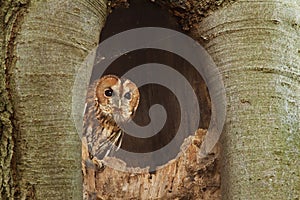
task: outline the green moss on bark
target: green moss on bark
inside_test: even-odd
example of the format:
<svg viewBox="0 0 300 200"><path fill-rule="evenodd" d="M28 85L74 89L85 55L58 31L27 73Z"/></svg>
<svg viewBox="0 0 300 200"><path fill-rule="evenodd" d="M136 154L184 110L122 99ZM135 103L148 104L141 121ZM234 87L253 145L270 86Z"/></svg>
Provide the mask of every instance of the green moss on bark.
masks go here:
<svg viewBox="0 0 300 200"><path fill-rule="evenodd" d="M300 148L299 144L300 138L300 84L300 60L299 53L300 43L299 26L294 24L299 24L299 6L293 1L271 1L265 2L239 1L223 9L216 12L201 22L194 30L198 37L205 38L205 46L212 56L224 77L228 105L226 127L223 137L222 199L269 199L300 199L300 177L299 164Z"/></svg>
<svg viewBox="0 0 300 200"><path fill-rule="evenodd" d="M101 1L28 1L1 1L1 8L1 34L1 54L0 85L1 101L0 105L1 155L0 162L2 167L0 173L1 195L0 199L44 199L82 199L81 166L81 143L77 133L71 116L72 88L76 71L85 57L93 47L97 45L101 28L105 17L105 4Z"/></svg>
<svg viewBox="0 0 300 200"><path fill-rule="evenodd" d="M154 0L153 1L170 9L170 12L175 15L174 16L178 17L178 18L183 30L188 31L190 31L200 23L203 19L211 14L216 11L236 1L237 0L158 0L154 1Z"/></svg>
<svg viewBox="0 0 300 200"><path fill-rule="evenodd" d="M14 166L13 160L16 134L17 131L14 127L14 112L11 94L11 70L16 61L16 57L14 53L15 49L14 45L17 33L21 24L22 24L23 15L26 10L28 3L27 1L3 1L1 4L0 25L1 29L0 42L0 47L1 51L0 56L0 122L0 135L1 139L0 148L0 162L1 168L0 173L1 195L1 199L13 199L15 192L15 187L14 176L17 172Z"/></svg>

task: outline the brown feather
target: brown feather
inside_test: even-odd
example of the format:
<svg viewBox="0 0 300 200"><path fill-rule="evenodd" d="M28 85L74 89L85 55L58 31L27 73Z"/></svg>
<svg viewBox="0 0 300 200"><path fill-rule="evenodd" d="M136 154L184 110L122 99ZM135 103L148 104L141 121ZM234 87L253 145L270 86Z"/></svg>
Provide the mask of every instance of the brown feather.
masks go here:
<svg viewBox="0 0 300 200"><path fill-rule="evenodd" d="M84 128L83 137L86 137L90 159L95 157L100 160L101 160L106 156L110 154L112 150L117 150L121 146L122 138L124 134L123 130L119 127L114 118L115 113L113 111L117 105L114 105L114 98L121 98L117 100L127 103L129 108L126 108L126 104L121 108L125 108L122 112L127 112L131 113L131 118L137 108L139 101L139 93L138 89L135 84L130 81L126 79L120 80L117 76L111 75L107 75L95 82L89 87L87 95L86 104L86 109L84 117ZM132 97L130 101L126 100L119 100L123 98L125 90L132 92ZM107 97L104 92L109 88L113 88L116 96L112 97ZM128 114L125 113L123 118L127 120Z"/></svg>

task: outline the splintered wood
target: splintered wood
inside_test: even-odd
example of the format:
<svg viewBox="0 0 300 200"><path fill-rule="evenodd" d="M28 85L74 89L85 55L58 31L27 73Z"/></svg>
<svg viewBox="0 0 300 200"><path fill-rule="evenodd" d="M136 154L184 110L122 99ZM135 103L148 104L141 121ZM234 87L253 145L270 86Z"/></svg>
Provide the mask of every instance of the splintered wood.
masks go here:
<svg viewBox="0 0 300 200"><path fill-rule="evenodd" d="M83 184L84 190L84 199L159 199L221 199L220 194L220 173L219 150L218 145L214 149L206 158L199 159L199 149L207 131L199 128L194 135L187 138L181 148L183 151L178 157L165 165L160 167L153 173L149 173L148 169L128 168L127 172L119 171L109 167L99 170L93 162L88 159L88 153L85 144L83 140L82 157ZM115 158L107 158L121 169L126 169L126 163Z"/></svg>

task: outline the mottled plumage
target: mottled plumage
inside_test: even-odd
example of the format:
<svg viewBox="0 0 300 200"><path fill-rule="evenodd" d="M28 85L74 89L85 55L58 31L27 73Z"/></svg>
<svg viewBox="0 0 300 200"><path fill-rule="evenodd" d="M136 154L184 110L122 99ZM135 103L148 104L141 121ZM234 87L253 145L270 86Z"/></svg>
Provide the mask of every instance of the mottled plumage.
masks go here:
<svg viewBox="0 0 300 200"><path fill-rule="evenodd" d="M98 158L96 159L101 160L109 154L112 150L116 150L121 146L122 138L124 133L120 126L120 124L128 122L133 116L138 106L139 100L139 93L138 89L134 83L127 79L120 79L116 76L112 75L107 75L94 82L89 89L87 94L85 115L84 118L84 129L83 135L86 139L88 152L91 159Z"/></svg>

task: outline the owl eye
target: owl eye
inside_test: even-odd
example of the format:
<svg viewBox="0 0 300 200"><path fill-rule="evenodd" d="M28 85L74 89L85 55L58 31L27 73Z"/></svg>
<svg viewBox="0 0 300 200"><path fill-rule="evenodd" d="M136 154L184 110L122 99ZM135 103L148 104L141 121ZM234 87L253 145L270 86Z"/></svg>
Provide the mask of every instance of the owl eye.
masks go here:
<svg viewBox="0 0 300 200"><path fill-rule="evenodd" d="M110 87L109 89L106 89L104 93L106 97L111 97L113 95L113 91Z"/></svg>
<svg viewBox="0 0 300 200"><path fill-rule="evenodd" d="M132 93L128 92L126 93L125 93L124 97L129 100L131 99L131 94Z"/></svg>

